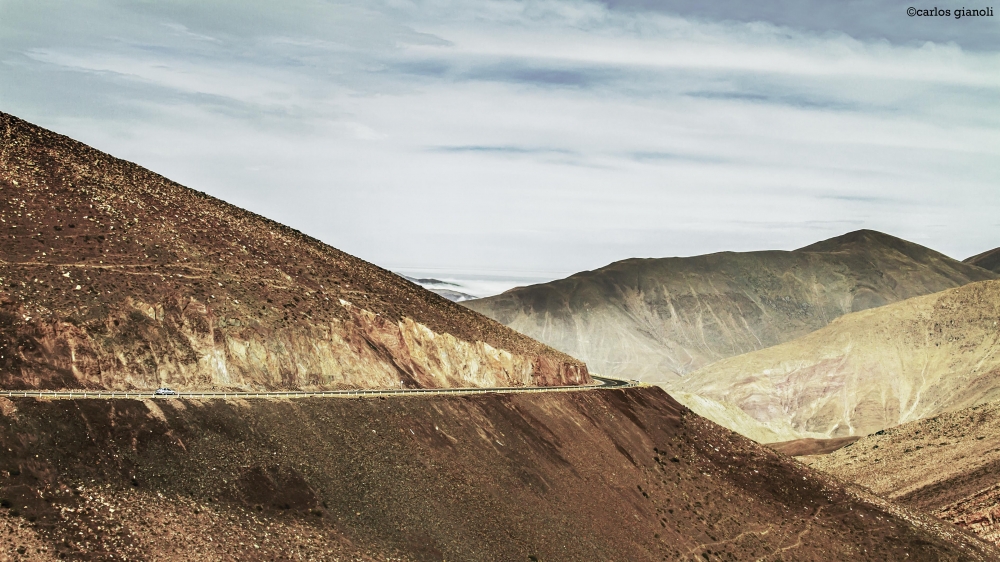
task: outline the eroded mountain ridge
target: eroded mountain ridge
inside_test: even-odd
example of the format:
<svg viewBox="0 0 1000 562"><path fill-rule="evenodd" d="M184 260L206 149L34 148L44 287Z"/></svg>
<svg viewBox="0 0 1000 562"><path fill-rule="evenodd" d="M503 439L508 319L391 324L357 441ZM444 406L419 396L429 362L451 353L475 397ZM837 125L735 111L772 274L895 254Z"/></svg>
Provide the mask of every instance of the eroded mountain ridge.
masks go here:
<svg viewBox="0 0 1000 562"><path fill-rule="evenodd" d="M364 261L279 224L173 182L140 167L5 114L0 114L0 361L0 384L8 388L155 388L161 384L184 388L290 389L295 388L497 386L573 384L590 381L585 365Z"/></svg>

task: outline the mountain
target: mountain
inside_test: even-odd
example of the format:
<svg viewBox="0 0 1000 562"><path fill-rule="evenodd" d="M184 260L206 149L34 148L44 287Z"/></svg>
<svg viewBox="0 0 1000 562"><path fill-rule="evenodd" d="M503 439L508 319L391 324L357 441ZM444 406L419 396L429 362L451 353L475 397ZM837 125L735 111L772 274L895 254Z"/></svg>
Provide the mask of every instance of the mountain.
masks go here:
<svg viewBox="0 0 1000 562"><path fill-rule="evenodd" d="M428 288L426 289L437 294L453 302L463 302L469 300L473 300L477 297L462 292L449 289L439 288Z"/></svg>
<svg viewBox="0 0 1000 562"><path fill-rule="evenodd" d="M0 396L0 559L371 560L556 560L771 559L992 560L1000 551L959 529L818 472L692 413L657 387L515 394L439 395L280 399L52 399ZM344 386L546 385L589 382L585 365L375 266L291 230L5 114L0 114L0 288L0 383L5 388L149 388L166 384L182 388L330 388Z"/></svg>
<svg viewBox="0 0 1000 562"><path fill-rule="evenodd" d="M860 484L883 496L933 515L966 529L995 544L1000 544L1000 485L997 481L1000 457L1000 401L938 415L932 418L912 422L866 436L852 445L829 455L803 458L803 461L848 481Z"/></svg>
<svg viewBox="0 0 1000 562"><path fill-rule="evenodd" d="M996 273L1000 273L1000 247L963 260L966 263L973 265L992 271Z"/></svg>
<svg viewBox="0 0 1000 562"><path fill-rule="evenodd" d="M794 431L775 430L749 416L746 412L734 405L709 399L702 396L684 392L671 391L671 397L697 414L734 431L759 443L766 443L770 444L791 440L798 436ZM781 452L787 452L777 448Z"/></svg>
<svg viewBox="0 0 1000 562"><path fill-rule="evenodd" d="M1000 551L947 523L890 503L772 451L687 411L657 387L511 395L423 396L409 398L258 400L49 400L0 397L0 499L1 559L368 560L654 561L663 560L997 560Z"/></svg>
<svg viewBox="0 0 1000 562"><path fill-rule="evenodd" d="M415 278L404 275L399 276L453 302L459 302L476 299L475 296L456 290L461 287L456 284L432 278Z"/></svg>
<svg viewBox="0 0 1000 562"><path fill-rule="evenodd" d="M653 382L670 381L718 360L783 343L823 327L838 316L979 281L997 278L995 273L953 259L916 244L874 231L861 230L792 251L726 252L686 258L628 259L552 282L514 289L497 296L461 303L466 306L586 362L596 372Z"/></svg>
<svg viewBox="0 0 1000 562"><path fill-rule="evenodd" d="M844 316L808 335L777 346L717 362L668 385L669 389L690 393L735 406L776 432L795 432L800 437L826 438L865 435L885 428L1000 399L1000 281L985 281Z"/></svg>
<svg viewBox="0 0 1000 562"><path fill-rule="evenodd" d="M201 388L284 389L290 388L503 386L572 384L590 381L584 364L421 288L389 272L282 225L177 184L140 167L5 114L0 114L0 353L0 383L6 388Z"/></svg>

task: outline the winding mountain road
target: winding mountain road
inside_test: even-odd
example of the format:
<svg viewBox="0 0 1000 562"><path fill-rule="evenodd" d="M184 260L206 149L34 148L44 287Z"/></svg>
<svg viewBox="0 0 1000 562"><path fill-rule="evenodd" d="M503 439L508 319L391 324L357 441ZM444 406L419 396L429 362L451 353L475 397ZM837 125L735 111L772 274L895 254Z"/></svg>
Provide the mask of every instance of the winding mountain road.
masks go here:
<svg viewBox="0 0 1000 562"><path fill-rule="evenodd" d="M356 398L390 396L491 394L514 393L565 392L610 388L627 388L641 386L638 381L591 375L598 383L587 385L541 387L438 388L416 389L362 389L319 391L254 391L250 392L234 391L185 391L170 395L158 395L151 391L65 390L0 390L0 397L26 397L56 399L169 399L177 398L194 399L295 398L317 397L338 398Z"/></svg>

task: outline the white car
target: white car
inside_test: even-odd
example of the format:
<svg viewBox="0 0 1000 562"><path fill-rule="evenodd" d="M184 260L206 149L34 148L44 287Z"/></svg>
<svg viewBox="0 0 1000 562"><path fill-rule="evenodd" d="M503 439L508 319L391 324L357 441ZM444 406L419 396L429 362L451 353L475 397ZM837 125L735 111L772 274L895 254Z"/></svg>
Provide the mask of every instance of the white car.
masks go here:
<svg viewBox="0 0 1000 562"><path fill-rule="evenodd" d="M175 396L179 394L175 391L166 387L162 387L157 389L154 393L154 395L165 396Z"/></svg>

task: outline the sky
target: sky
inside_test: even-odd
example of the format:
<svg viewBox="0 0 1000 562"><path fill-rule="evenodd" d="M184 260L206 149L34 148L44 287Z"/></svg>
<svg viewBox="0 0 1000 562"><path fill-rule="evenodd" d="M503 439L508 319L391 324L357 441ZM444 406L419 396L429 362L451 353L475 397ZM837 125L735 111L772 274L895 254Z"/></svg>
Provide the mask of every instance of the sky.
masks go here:
<svg viewBox="0 0 1000 562"><path fill-rule="evenodd" d="M0 109L283 223L381 266L414 276L548 280L630 257L684 256L728 250L791 249L860 228L882 230L962 259L1000 244L1000 17L907 16L908 3L804 0L763 2L671 0L421 2L367 0L362 2L223 0L0 0Z"/></svg>

